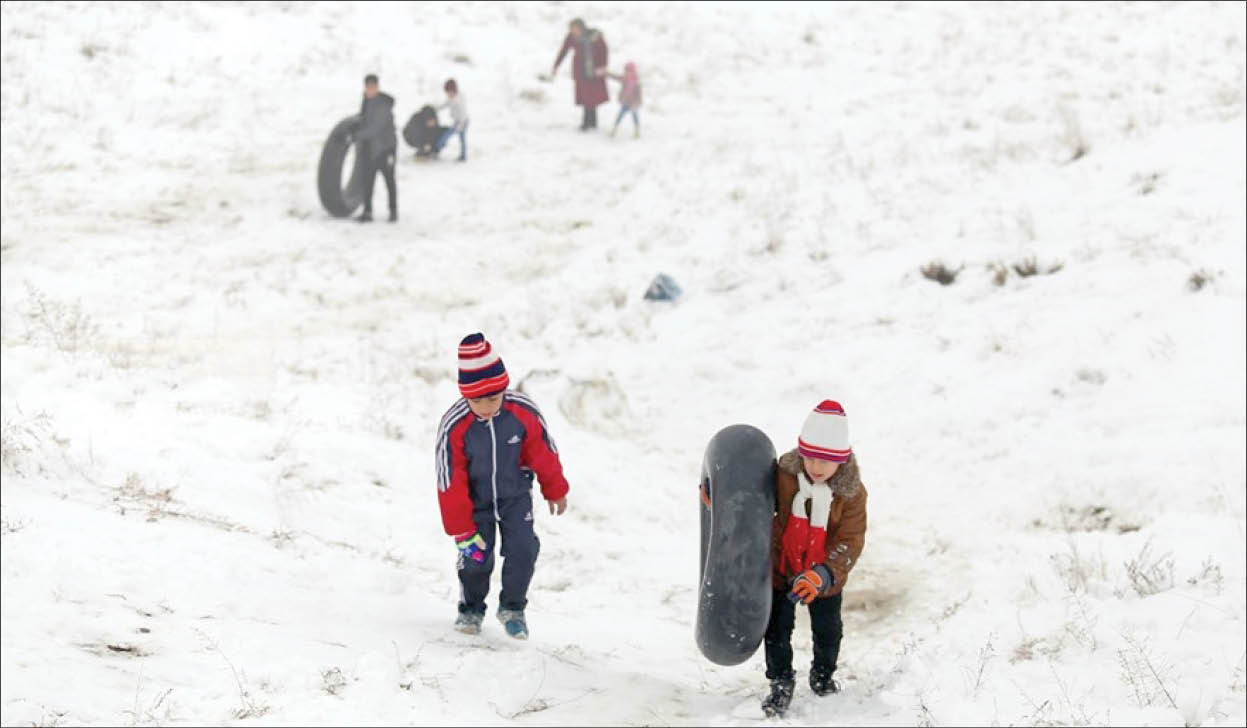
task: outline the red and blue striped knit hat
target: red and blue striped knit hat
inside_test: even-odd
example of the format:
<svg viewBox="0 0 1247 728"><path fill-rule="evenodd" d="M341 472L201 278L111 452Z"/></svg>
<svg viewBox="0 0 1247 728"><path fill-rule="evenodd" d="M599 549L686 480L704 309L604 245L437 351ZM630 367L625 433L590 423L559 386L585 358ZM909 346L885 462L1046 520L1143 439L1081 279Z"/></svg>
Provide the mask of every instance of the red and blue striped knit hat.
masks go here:
<svg viewBox="0 0 1247 728"><path fill-rule="evenodd" d="M502 360L482 334L478 332L464 337L458 348L458 365L459 369L458 382L459 390L464 397L469 399L493 395L506 389L509 384L509 378Z"/></svg>
<svg viewBox="0 0 1247 728"><path fill-rule="evenodd" d="M798 452L805 457L841 463L848 461L852 454L849 443L847 419L843 408L838 402L831 400L824 400L807 416L798 439Z"/></svg>

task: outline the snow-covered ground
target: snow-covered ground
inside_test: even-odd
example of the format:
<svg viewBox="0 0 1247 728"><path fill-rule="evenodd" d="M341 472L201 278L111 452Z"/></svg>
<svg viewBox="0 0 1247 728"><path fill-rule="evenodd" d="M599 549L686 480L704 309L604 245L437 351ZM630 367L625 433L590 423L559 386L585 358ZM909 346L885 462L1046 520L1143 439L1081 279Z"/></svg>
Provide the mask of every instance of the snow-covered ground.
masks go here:
<svg viewBox="0 0 1247 728"><path fill-rule="evenodd" d="M0 722L14 724L750 724L765 684L761 654L735 668L713 666L694 647L699 470L704 444L721 426L748 421L788 448L809 408L827 396L845 403L871 501L867 547L846 591L840 696L816 698L807 690L808 622L798 617L795 724L1244 724L1247 561L1244 4L657 4L3 3L2 10L2 598ZM437 512L432 456L435 422L455 397L455 344L481 329L548 417L573 488L565 517L537 513L543 549L528 608L532 640L514 643L491 618L478 638L454 633L454 549ZM398 125L456 76L471 111L468 165L416 163L406 148L398 170L401 222L367 227L327 217L316 198L315 163L330 127L358 108L361 77L374 70L397 100ZM645 86L644 137L579 134L566 61L553 83L542 82L573 15L604 29L615 71L636 60ZM656 272L672 274L686 291L675 305L641 299ZM948 287L924 278L919 268L939 260L960 273Z"/></svg>

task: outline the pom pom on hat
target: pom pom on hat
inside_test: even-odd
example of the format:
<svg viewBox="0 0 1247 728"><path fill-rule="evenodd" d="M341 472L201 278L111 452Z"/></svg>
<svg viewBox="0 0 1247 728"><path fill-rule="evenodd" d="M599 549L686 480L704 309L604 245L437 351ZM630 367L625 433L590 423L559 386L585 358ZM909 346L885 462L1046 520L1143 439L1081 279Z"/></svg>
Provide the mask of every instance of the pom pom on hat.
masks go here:
<svg viewBox="0 0 1247 728"><path fill-rule="evenodd" d="M849 441L847 419L843 408L838 402L831 400L824 400L807 416L798 439L798 452L805 457L841 463L848 461L852 453Z"/></svg>

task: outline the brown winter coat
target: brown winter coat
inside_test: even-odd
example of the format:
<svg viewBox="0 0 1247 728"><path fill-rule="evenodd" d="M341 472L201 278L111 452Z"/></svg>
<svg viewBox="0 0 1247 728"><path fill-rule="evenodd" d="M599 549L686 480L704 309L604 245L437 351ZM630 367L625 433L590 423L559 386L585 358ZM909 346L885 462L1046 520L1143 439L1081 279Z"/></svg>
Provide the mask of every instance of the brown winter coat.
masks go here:
<svg viewBox="0 0 1247 728"><path fill-rule="evenodd" d="M842 592L849 573L857 561L864 546L867 523L866 509L867 493L861 481L855 454L840 466L829 482L833 495L827 528L827 555L824 563L834 577L834 584L818 598L831 596ZM782 455L778 460L777 493L777 511L773 520L772 550L773 584L776 589L787 589L794 574L781 573L781 554L782 536L790 515L794 498L798 490L797 479L803 468L801 455L795 449Z"/></svg>

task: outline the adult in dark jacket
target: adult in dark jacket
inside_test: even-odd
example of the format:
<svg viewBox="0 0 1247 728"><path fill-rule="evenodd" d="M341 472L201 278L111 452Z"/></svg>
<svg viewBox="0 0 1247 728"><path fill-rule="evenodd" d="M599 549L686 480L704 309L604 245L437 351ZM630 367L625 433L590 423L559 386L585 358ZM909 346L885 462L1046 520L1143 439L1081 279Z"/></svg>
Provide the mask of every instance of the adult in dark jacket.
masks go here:
<svg viewBox="0 0 1247 728"><path fill-rule="evenodd" d="M606 86L605 77L608 60L608 48L600 30L588 28L582 19L577 18L570 22L568 33L553 66L552 75L556 74L559 66L569 50L573 52L572 69L575 85L575 103L583 107L582 131L597 127L596 107L607 102L609 98Z"/></svg>
<svg viewBox="0 0 1247 728"><path fill-rule="evenodd" d="M361 123L356 133L357 153L369 163L364 180L364 210L357 220L363 222L372 222L372 199L377 171L381 173L385 180L388 194L389 210L389 222L397 221L397 203L396 182L394 170L396 157L397 139L393 114L394 98L380 91L377 75L370 74L365 77L364 96L360 110Z"/></svg>

